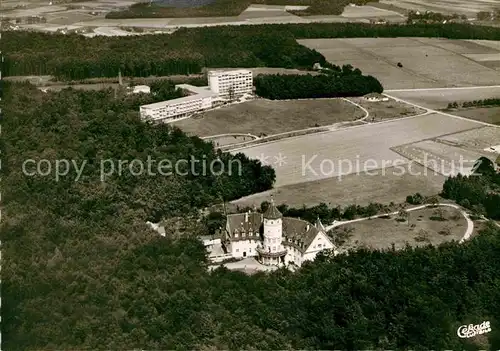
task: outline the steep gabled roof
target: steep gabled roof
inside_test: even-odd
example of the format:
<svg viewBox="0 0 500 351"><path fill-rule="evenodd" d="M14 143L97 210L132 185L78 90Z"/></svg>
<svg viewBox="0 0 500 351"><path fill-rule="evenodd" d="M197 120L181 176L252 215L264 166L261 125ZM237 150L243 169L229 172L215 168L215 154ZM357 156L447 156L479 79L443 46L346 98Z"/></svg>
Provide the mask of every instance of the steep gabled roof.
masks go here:
<svg viewBox="0 0 500 351"><path fill-rule="evenodd" d="M262 222L261 218L261 214L256 212L250 212L252 213L244 214L246 213L231 214L227 216L227 226L226 228L229 232L231 236L235 230L239 233L244 232L251 232L258 233Z"/></svg>
<svg viewBox="0 0 500 351"><path fill-rule="evenodd" d="M296 239L298 242L303 244L303 247L299 250L303 252L312 242L318 233L318 229L314 226L309 224L307 221L296 218L284 217L283 220L283 235L286 240L291 239L294 243Z"/></svg>
<svg viewBox="0 0 500 351"><path fill-rule="evenodd" d="M316 228L321 231L325 233L326 233L326 230L321 221L319 217L319 215L315 224Z"/></svg>
<svg viewBox="0 0 500 351"><path fill-rule="evenodd" d="M265 212L264 211L263 217L266 219L279 219L283 217L281 213L277 208L275 205L273 200L271 198L271 202L269 206Z"/></svg>

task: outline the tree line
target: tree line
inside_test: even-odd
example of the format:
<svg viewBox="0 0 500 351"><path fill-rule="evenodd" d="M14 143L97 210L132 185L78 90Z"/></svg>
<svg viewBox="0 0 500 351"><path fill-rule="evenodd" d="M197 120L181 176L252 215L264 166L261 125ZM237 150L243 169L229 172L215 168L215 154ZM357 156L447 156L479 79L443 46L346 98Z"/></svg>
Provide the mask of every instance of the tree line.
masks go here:
<svg viewBox="0 0 500 351"><path fill-rule="evenodd" d="M500 173L496 169L495 163L487 158L483 157L477 161L471 176L465 176L460 174L454 177L449 177L445 182L443 186L442 196L455 201L462 206L472 210L476 215L483 216L497 220L500 219ZM500 163L500 156L496 161Z"/></svg>
<svg viewBox="0 0 500 351"><path fill-rule="evenodd" d="M459 20L466 21L468 16L464 15L460 15L455 13L450 15L444 14L438 12L426 11L421 13L417 11L409 11L407 17L407 23L411 24L420 22L425 23L441 23L444 21L450 21Z"/></svg>
<svg viewBox="0 0 500 351"><path fill-rule="evenodd" d="M490 99L475 100L471 101L459 102L454 102L448 103L447 108L448 109L466 108L475 107L500 106L500 98L488 98Z"/></svg>
<svg viewBox="0 0 500 351"><path fill-rule="evenodd" d="M97 77L116 77L119 69L124 76L142 77L200 73L204 67L275 67L311 69L315 62L327 67L327 62L322 54L298 44L295 39L377 37L439 37L453 39L477 39L500 40L500 28L459 24L434 24L390 25L382 26L359 23L312 23L310 24L278 24L243 26L226 26L203 28L183 28L171 34L119 37L102 37L86 38L76 34L69 35L12 31L5 32L2 39L5 60L2 71L3 76L44 75L52 75L61 80L78 80Z"/></svg>
<svg viewBox="0 0 500 351"><path fill-rule="evenodd" d="M306 10L292 11L288 11L294 14L303 16L312 15L340 15L349 3L353 3L357 5L364 5L369 2L379 2L377 0L295 0L291 2L284 0L217 0L207 5L192 7L178 7L166 6L154 3L137 3L124 10L113 11L106 14L106 18L111 19L138 18L165 18L170 17L174 18L195 17L221 17L238 16L247 8L252 4L309 6Z"/></svg>
<svg viewBox="0 0 500 351"><path fill-rule="evenodd" d="M349 96L361 96L373 92L381 93L383 88L380 82L372 76L364 76L359 69L352 70L352 66L345 66L339 71L334 73L314 75L282 75L278 74L274 75L258 75L254 80L255 89L256 94L262 97L274 100L279 99L320 98L346 97Z"/></svg>
<svg viewBox="0 0 500 351"><path fill-rule="evenodd" d="M2 142L2 220L0 224L2 247L2 344L7 350L100 349L202 350L235 349L273 350L280 349L499 349L500 345L498 277L500 273L500 231L492 226L464 245L449 243L438 248L428 247L384 252L363 250L338 257L323 254L294 273L283 270L250 276L222 269L208 273L206 251L196 236L204 231L200 213L206 205L226 199L264 190L272 184L273 170L242 158L245 169L241 178L221 175L219 184L213 177L109 176L103 183L96 172L102 159L176 158L205 154L209 160L219 157L226 163L230 155L215 152L211 145L166 125L151 125L139 122L136 109L131 107L141 94L115 98L111 91L82 92L71 89L45 94L26 84L5 84L1 104L4 116ZM22 173L22 162L30 159L89 161L80 179L75 181L72 172L58 181L48 176L29 176ZM480 338L459 339L455 333L460 325L491 321L492 331ZM166 237L161 237L144 223L145 219L157 220L156 216L166 218Z"/></svg>

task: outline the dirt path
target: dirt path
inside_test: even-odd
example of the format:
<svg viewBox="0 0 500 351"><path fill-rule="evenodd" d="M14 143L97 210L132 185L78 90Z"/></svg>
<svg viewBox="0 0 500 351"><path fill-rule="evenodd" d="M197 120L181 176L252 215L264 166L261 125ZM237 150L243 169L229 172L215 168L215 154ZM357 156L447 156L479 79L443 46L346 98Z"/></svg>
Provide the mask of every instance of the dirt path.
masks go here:
<svg viewBox="0 0 500 351"><path fill-rule="evenodd" d="M460 212L467 222L467 228L462 239L458 242L461 243L465 241L469 239L474 229L474 224L467 213L463 210L460 206L452 204L437 204L437 206L441 206L450 207L454 208L460 211ZM373 216L360 218L352 220L335 222L329 226L326 226L325 228L327 232L336 227L347 224L352 223L383 217L389 215L396 215L400 212L398 211L390 213L386 213ZM406 211L410 212L434 206L434 205L430 204L426 204L406 209Z"/></svg>

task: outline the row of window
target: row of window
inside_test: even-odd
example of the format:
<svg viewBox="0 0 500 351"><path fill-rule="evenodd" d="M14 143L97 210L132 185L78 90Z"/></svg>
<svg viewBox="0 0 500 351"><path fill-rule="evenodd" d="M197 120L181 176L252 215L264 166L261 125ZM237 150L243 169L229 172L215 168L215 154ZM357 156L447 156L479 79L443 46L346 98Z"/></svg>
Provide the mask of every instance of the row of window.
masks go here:
<svg viewBox="0 0 500 351"><path fill-rule="evenodd" d="M253 233L251 230L249 233L249 236L259 236L259 233L257 232ZM236 231L234 234L234 238L238 238L239 236L239 235ZM246 232L242 232L241 235L242 238L246 237Z"/></svg>

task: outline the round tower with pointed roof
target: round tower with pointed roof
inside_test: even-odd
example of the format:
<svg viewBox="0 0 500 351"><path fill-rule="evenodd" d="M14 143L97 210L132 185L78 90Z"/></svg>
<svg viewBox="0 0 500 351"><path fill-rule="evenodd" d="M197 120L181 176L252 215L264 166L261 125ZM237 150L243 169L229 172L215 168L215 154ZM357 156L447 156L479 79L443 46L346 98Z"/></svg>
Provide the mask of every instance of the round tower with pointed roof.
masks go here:
<svg viewBox="0 0 500 351"><path fill-rule="evenodd" d="M282 233L283 230L282 225L282 220L283 216L274 203L272 198L270 204L263 216L263 242L262 249L258 250L261 255L261 261L265 264L279 264L282 256L286 255L286 249L284 249L282 241L283 238Z"/></svg>

